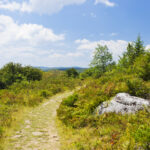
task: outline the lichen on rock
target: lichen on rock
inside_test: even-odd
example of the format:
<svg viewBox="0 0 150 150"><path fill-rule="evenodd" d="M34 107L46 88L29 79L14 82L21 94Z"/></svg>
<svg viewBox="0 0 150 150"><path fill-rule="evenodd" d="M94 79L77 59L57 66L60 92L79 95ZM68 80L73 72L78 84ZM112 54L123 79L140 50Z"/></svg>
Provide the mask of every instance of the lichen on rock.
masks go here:
<svg viewBox="0 0 150 150"><path fill-rule="evenodd" d="M111 113L111 112L124 114L128 114L132 113L133 114L140 110L144 110L142 109L147 108L150 106L150 101L148 100L133 96L130 95L126 93L120 93L116 95L112 100L104 102L99 106L98 106L96 110L99 115L106 113Z"/></svg>

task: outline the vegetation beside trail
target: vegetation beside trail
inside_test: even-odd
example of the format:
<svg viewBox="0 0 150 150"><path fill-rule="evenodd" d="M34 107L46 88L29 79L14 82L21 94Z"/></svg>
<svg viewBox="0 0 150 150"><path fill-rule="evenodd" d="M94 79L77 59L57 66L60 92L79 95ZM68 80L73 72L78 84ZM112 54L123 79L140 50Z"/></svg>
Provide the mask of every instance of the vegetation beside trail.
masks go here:
<svg viewBox="0 0 150 150"><path fill-rule="evenodd" d="M23 67L21 64L10 63L4 66L0 71L0 149L2 149L2 143L5 137L7 129L11 128L12 122L15 122L18 113L24 108L31 108L36 106L43 102L46 99L58 93L68 90L72 90L79 86L81 87L79 90L74 92L71 96L64 98L57 111L58 121L62 143L62 149L67 150L97 150L101 149L104 150L108 149L121 150L135 150L139 149L146 150L150 150L150 113L149 109L142 110L134 114L126 114L124 115L112 113L104 114L99 116L96 111L96 109L102 102L110 100L118 93L125 92L135 96L136 96L150 100L150 50L145 49L143 42L139 36L136 41L128 44L126 52L122 55L117 63L113 61L113 58L107 46L98 45L95 51L93 59L90 65L90 68L81 73L72 68L71 68L66 71L54 71L44 72L38 69L28 66Z"/></svg>
<svg viewBox="0 0 150 150"><path fill-rule="evenodd" d="M0 143L2 142L4 134L6 130L6 129L11 127L12 122L16 120L17 114L24 107L33 107L39 104L45 100L45 99L50 97L58 93L63 92L67 90L71 90L75 88L75 87L79 85L80 81L79 79L71 78L73 77L68 78L65 72L61 71L55 71L43 72L37 69L33 68L29 66L25 67L23 67L19 64L10 63L6 65L0 70L0 89L1 87L0 94ZM16 116L13 115L16 114Z"/></svg>
<svg viewBox="0 0 150 150"><path fill-rule="evenodd" d="M134 150L141 149L146 150L150 149L150 111L146 110L140 111L135 114L129 114L124 115L112 113L100 115L100 116L96 114L96 109L102 102L107 101L114 97L117 93L124 92L128 93L134 96L136 96L150 100L150 51L145 49L143 43L139 36L136 41L128 44L127 50L120 59L116 65L112 60L112 56L109 52L107 47L98 45L93 60L91 64L91 68L80 74L80 78L86 81L85 84L86 86L82 88L78 92L67 98L63 100L57 112L59 120L61 120L60 125L60 133L62 136L62 149L67 150L73 149L78 150L100 150L112 149L127 150Z"/></svg>

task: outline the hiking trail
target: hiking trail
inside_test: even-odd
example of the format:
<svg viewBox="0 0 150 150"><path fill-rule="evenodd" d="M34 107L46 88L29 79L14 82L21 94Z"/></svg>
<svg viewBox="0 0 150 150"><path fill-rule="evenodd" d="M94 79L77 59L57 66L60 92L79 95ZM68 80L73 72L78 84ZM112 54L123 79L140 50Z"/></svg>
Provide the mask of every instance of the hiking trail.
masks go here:
<svg viewBox="0 0 150 150"><path fill-rule="evenodd" d="M56 122L55 124L57 114L56 111L58 108L63 98L67 97L73 93L74 92L67 92L69 91L56 95L52 97L47 101L32 109L31 110L30 112L26 112L23 119L23 122L17 130L13 134L13 135L7 137L6 140L8 141L6 146L3 150L59 150L60 148L60 144L59 137L57 131Z"/></svg>

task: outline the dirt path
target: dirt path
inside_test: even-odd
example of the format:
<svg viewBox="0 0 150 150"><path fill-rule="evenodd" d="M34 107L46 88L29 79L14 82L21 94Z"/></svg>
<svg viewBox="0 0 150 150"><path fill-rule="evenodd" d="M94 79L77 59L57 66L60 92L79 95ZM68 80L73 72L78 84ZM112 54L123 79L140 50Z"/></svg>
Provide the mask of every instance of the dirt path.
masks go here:
<svg viewBox="0 0 150 150"><path fill-rule="evenodd" d="M60 145L56 127L55 123L56 117L56 111L62 99L72 94L72 92L66 92L62 94L59 94L53 97L48 101L44 103L37 107L33 108L31 112L26 113L22 123L21 125L14 134L7 138L8 142L8 143L5 149L3 150L59 150Z"/></svg>

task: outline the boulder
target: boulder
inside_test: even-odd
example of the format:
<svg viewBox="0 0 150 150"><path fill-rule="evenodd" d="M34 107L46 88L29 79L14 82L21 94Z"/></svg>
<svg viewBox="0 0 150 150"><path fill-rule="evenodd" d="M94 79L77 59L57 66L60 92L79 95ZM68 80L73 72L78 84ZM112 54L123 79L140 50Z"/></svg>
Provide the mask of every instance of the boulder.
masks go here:
<svg viewBox="0 0 150 150"><path fill-rule="evenodd" d="M96 110L99 115L105 113L110 113L112 112L124 114L136 113L137 111L142 110L145 108L148 108L150 105L150 101L148 101L148 100L137 97L131 96L129 94L125 93L120 93L116 95L112 100L104 102L96 109L98 110Z"/></svg>

